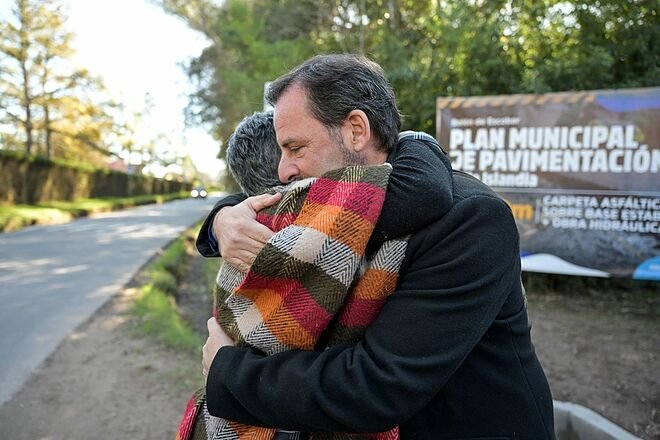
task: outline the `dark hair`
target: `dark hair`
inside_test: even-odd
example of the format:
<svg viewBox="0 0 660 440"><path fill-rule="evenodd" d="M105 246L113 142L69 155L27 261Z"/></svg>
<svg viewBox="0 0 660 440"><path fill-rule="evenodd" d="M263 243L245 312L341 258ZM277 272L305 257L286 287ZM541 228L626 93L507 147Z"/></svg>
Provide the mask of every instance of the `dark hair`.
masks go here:
<svg viewBox="0 0 660 440"><path fill-rule="evenodd" d="M271 105L276 105L277 101L288 88L294 85L301 85L306 92L309 99L309 109L314 117L330 129L341 126L349 112L356 109L361 110L367 115L372 131L380 142L382 151L390 152L396 144L401 123L394 93L381 67L374 62L362 56L348 54L317 55L270 83L266 98Z"/></svg>
<svg viewBox="0 0 660 440"><path fill-rule="evenodd" d="M271 110L267 112L256 112L250 116L245 117L239 124L229 140L226 155L227 163L232 174L246 195L251 196L262 192L267 189L281 184L278 178L278 166L281 154L277 141L273 123L273 114Z"/></svg>

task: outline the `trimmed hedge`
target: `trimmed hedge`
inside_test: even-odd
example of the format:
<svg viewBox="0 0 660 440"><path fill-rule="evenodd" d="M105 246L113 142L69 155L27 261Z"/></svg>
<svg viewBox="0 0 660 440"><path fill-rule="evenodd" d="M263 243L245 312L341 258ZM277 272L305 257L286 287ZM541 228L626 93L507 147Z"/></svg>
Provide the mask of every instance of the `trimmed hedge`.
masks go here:
<svg viewBox="0 0 660 440"><path fill-rule="evenodd" d="M191 183L171 181L140 175L133 175L111 170L95 168L84 164L78 165L64 163L37 156L26 156L15 152L0 150L0 202L30 205L57 200L69 201L83 198L124 197L142 195L164 194L191 190Z"/></svg>

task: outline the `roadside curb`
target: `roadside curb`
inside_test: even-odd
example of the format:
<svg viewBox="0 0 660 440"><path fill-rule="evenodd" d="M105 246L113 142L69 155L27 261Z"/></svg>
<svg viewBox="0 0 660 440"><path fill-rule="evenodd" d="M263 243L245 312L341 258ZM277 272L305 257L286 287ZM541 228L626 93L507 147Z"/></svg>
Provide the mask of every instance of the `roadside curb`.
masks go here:
<svg viewBox="0 0 660 440"><path fill-rule="evenodd" d="M580 405L568 402L553 401L555 422L554 422L557 439L562 440L640 440L640 438L635 436L593 411Z"/></svg>

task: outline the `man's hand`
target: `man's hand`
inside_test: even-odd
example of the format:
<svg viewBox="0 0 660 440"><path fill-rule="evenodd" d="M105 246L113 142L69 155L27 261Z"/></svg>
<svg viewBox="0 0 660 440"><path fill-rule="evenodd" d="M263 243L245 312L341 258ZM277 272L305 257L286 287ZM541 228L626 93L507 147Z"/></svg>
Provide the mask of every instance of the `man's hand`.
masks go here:
<svg viewBox="0 0 660 440"><path fill-rule="evenodd" d="M207 322L207 326L209 334L206 342L202 348L202 357L203 374L205 378L207 377L211 364L219 349L225 346L234 346L234 342L224 331L219 325L214 317L211 317Z"/></svg>
<svg viewBox="0 0 660 440"><path fill-rule="evenodd" d="M247 272L251 266L258 253L273 235L273 231L256 221L256 212L280 202L281 194L277 193L273 195L266 194L250 197L234 207L225 207L218 212L213 221L213 231L218 241L218 249L224 260L233 265L243 272Z"/></svg>

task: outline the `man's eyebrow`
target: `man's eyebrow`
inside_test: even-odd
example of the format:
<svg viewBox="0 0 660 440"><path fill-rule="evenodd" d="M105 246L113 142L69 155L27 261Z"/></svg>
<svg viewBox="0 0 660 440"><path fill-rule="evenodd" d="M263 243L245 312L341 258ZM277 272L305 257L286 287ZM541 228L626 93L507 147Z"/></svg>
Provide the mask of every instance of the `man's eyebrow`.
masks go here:
<svg viewBox="0 0 660 440"><path fill-rule="evenodd" d="M292 144L304 143L299 140L297 140L292 138L288 138L286 139L280 143L281 148L289 148L291 147L291 143Z"/></svg>

